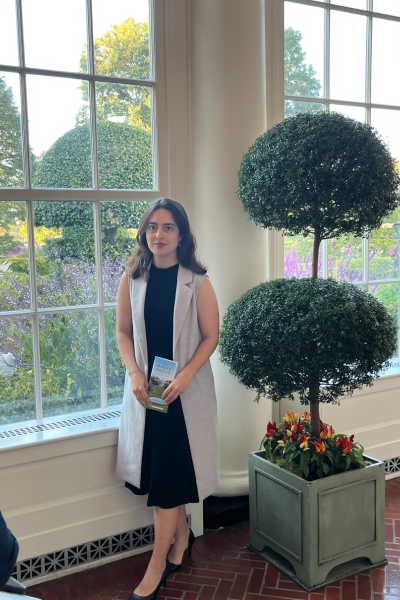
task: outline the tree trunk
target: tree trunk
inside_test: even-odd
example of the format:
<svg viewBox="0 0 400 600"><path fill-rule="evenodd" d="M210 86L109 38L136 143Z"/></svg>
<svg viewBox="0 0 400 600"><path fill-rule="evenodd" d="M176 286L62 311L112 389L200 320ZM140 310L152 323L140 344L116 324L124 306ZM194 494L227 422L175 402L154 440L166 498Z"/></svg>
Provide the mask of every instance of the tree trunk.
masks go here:
<svg viewBox="0 0 400 600"><path fill-rule="evenodd" d="M317 227L315 227L314 240L313 248L312 269L312 281L316 280L318 276L318 265L319 251L321 242L321 238L320 229Z"/></svg>
<svg viewBox="0 0 400 600"><path fill-rule="evenodd" d="M310 377L309 391L311 424L311 435L318 439L320 436L320 419L318 398L319 394L319 380ZM319 252L321 241L321 235L319 227L315 227L313 250L312 267L312 281L316 280L318 276L318 264ZM314 342L310 342L312 347Z"/></svg>
<svg viewBox="0 0 400 600"><path fill-rule="evenodd" d="M107 242L112 242L116 240L116 236L118 227L111 227L107 228L107 226L104 230L105 238Z"/></svg>
<svg viewBox="0 0 400 600"><path fill-rule="evenodd" d="M318 439L320 436L320 418L318 397L319 393L319 384L318 380L313 379L310 381L309 392L310 405L311 425L311 436Z"/></svg>

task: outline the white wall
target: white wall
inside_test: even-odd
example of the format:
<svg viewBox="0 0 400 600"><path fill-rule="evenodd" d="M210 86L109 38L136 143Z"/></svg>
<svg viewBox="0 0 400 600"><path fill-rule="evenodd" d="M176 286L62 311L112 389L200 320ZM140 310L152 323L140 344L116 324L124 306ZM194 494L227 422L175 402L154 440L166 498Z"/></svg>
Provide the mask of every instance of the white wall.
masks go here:
<svg viewBox="0 0 400 600"><path fill-rule="evenodd" d="M0 505L8 525L19 541L20 549L18 560L22 560L89 541L153 524L153 509L146 506L147 498L133 495L115 474L118 430L114 429L45 442L7 450L3 448L0 454ZM188 505L194 531L198 535L202 533L202 505Z"/></svg>
<svg viewBox="0 0 400 600"><path fill-rule="evenodd" d="M250 288L265 280L267 276L267 233L248 219L236 194L238 169L243 154L266 127L264 38L263 19L263 0L192 0L191 5L191 101L194 229L196 233L201 258L209 268L210 279L216 291L222 317L230 303ZM256 405L253 401L255 393L242 387L221 363L216 352L212 361L217 393L220 445L221 477L219 495L238 495L248 493L248 453L258 447L270 412L268 404Z"/></svg>

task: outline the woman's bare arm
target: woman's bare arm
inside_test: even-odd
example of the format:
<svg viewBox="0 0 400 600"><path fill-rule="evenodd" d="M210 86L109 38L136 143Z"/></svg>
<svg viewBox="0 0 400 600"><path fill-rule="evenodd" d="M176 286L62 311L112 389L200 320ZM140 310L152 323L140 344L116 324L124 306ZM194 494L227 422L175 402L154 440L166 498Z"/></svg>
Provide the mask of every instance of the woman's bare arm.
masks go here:
<svg viewBox="0 0 400 600"><path fill-rule="evenodd" d="M132 390L138 401L144 406L146 402L151 405L150 399L147 393L148 383L146 379L140 372L135 359L133 337L133 329L128 274L124 273L121 278L118 290L117 299L117 319L116 334L119 351L125 366L130 377Z"/></svg>
<svg viewBox="0 0 400 600"><path fill-rule="evenodd" d="M197 300L197 312L200 329L202 337L202 341L191 360L177 376L164 392L163 398L167 405L172 402L189 387L192 378L208 360L216 348L218 343L219 335L219 316L217 300L214 290L208 278L205 278L198 293Z"/></svg>

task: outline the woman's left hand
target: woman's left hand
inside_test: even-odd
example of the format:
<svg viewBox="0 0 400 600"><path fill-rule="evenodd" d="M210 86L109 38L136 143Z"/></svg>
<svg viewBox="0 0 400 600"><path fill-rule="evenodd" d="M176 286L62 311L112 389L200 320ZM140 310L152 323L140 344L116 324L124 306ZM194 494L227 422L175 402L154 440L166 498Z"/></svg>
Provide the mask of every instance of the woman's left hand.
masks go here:
<svg viewBox="0 0 400 600"><path fill-rule="evenodd" d="M191 382L192 376L183 371L179 373L163 393L162 398L167 405L172 403L178 396L187 390Z"/></svg>

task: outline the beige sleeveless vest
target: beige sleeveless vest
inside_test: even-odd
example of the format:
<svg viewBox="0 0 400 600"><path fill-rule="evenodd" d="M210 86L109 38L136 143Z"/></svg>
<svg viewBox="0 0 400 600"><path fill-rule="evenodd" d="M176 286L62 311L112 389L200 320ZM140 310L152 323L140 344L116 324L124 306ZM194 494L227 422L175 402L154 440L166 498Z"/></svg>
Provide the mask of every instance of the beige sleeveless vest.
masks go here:
<svg viewBox="0 0 400 600"><path fill-rule="evenodd" d="M218 487L219 467L219 459L217 433L217 416L214 383L210 362L208 361L194 376L188 389L180 396L189 440L200 501L215 492ZM177 374L188 364L201 342L201 335L197 317L197 295L205 276L194 273L180 265L178 271L173 328L173 360L178 362ZM129 374L126 372L122 413L119 434L117 473L121 478L135 486L140 488L141 469L145 420L145 410L136 399L131 390ZM135 279L129 277L129 285L132 313L134 350L136 362L142 374L148 379L147 347L144 316L144 306L147 284L143 277Z"/></svg>

